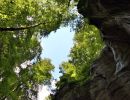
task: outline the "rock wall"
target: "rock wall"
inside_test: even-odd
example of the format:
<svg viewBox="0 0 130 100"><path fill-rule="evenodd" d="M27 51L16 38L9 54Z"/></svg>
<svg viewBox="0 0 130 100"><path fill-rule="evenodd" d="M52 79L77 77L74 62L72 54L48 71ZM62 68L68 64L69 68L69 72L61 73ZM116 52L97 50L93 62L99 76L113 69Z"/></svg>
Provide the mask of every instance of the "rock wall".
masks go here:
<svg viewBox="0 0 130 100"><path fill-rule="evenodd" d="M102 52L101 56L95 61L93 65L91 70L92 74L92 78L90 86L90 90L91 99L94 100L130 100L130 82L130 71L126 70L123 71L123 70L119 73L116 72L116 70L117 64L116 64L112 50L110 48L106 47Z"/></svg>
<svg viewBox="0 0 130 100"><path fill-rule="evenodd" d="M77 84L67 84L57 92L53 99L54 100L86 100L86 96L88 100L91 100L90 93L88 90L90 90L90 81L87 81L86 84L85 84L81 86Z"/></svg>
<svg viewBox="0 0 130 100"><path fill-rule="evenodd" d="M91 73L92 79L84 85L83 86L73 85L71 88L66 86L61 89L55 96L55 100L130 100L130 0L79 0L78 6L78 10L84 17L88 17L90 20L90 24L92 24L96 26L100 29L101 33L101 35L106 45L107 46L103 49L101 54L99 58L97 58L91 67Z"/></svg>
<svg viewBox="0 0 130 100"><path fill-rule="evenodd" d="M92 24L96 26L100 29L101 33L101 35L106 45L107 46L105 47L110 49L108 50L103 49L101 57L97 59L96 64L92 65L92 69L95 69L92 74L93 79L91 80L93 81L91 85L90 86L90 91L92 99L93 100L130 100L130 91L129 93L130 87L130 38L130 0L79 0L78 9L79 13L81 13L85 17L87 16L90 20L90 24Z"/></svg>

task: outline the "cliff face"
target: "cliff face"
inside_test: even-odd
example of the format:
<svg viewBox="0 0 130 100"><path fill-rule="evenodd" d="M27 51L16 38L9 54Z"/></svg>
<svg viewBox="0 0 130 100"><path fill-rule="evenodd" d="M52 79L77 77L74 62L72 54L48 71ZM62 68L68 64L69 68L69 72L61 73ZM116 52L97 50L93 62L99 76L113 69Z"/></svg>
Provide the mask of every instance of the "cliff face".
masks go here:
<svg viewBox="0 0 130 100"><path fill-rule="evenodd" d="M71 88L66 86L61 89L55 96L56 100L130 100L130 4L130 0L79 0L78 6L78 10L84 17L88 17L90 20L90 24L92 24L96 26L100 29L101 33L101 35L105 43L106 47L103 49L99 58L97 58L91 67L91 73L92 79L84 85L83 86L73 85Z"/></svg>
<svg viewBox="0 0 130 100"><path fill-rule="evenodd" d="M85 84L81 86L80 86L77 84L78 85L74 84L68 84L66 85L57 92L53 100L86 100L86 98L89 100L91 100L90 93L88 90L90 90L90 81L87 81L89 82L85 82L87 83Z"/></svg>
<svg viewBox="0 0 130 100"><path fill-rule="evenodd" d="M130 85L130 72L129 70L125 70L118 73L116 71L117 63L115 61L114 56L112 50L106 47L102 52L101 56L95 61L93 65L91 70L92 74L92 81L90 85L90 91L89 89L91 96L91 100L129 100L130 98L130 91L129 93Z"/></svg>

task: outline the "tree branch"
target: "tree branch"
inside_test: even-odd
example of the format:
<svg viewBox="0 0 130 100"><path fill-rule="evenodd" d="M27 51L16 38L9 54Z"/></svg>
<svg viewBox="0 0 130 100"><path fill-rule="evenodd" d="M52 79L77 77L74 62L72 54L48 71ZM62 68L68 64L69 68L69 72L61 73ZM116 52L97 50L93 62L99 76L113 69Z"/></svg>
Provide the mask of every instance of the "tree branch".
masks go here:
<svg viewBox="0 0 130 100"><path fill-rule="evenodd" d="M3 31L15 31L28 29L36 27L42 24L43 24L45 23L40 23L35 25L23 27L17 27L19 28L14 27L4 28L0 27L0 31L2 32Z"/></svg>

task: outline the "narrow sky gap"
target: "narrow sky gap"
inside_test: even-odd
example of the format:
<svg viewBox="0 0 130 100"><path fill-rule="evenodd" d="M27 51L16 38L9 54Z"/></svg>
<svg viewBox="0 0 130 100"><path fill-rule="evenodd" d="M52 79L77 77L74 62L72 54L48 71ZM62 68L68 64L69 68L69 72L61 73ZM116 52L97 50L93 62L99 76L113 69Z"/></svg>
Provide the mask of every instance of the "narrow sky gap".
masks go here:
<svg viewBox="0 0 130 100"><path fill-rule="evenodd" d="M70 29L70 27L61 27L61 28L56 31L57 32L52 32L47 38L43 38L41 42L42 48L43 46L43 51L41 57L44 58L50 58L52 61L52 63L55 67L55 69L53 73L52 73L54 78L57 79L61 74L59 72L59 66L62 62L67 60L68 59L68 55L72 46L73 46L73 41L74 31L71 32Z"/></svg>
<svg viewBox="0 0 130 100"><path fill-rule="evenodd" d="M61 27L61 28L56 31L57 32L53 32L46 38L42 38L41 45L43 47L43 51L41 57L42 58L50 58L52 61L52 63L55 67L54 73L53 71L52 74L54 78L54 79L58 79L61 74L59 72L59 66L63 61L67 61L68 60L68 56L71 48L73 45L73 43L74 31L71 32L70 29L70 27ZM48 94L49 96L49 91L48 91L46 86L42 86L40 90L39 89L38 100L45 100L45 98Z"/></svg>

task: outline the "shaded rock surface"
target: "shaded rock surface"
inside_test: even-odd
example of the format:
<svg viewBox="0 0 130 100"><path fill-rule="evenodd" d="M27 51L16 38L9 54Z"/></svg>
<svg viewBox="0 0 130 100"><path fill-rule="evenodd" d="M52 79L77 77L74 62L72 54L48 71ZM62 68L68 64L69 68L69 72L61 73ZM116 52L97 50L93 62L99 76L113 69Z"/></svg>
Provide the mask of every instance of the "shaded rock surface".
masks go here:
<svg viewBox="0 0 130 100"><path fill-rule="evenodd" d="M88 100L91 100L90 93L88 90L90 90L90 81L85 82L88 84L85 84L81 86L80 86L76 84L68 84L66 85L57 92L54 98L54 100L86 100L88 97Z"/></svg>
<svg viewBox="0 0 130 100"><path fill-rule="evenodd" d="M59 91L55 96L55 100L130 100L130 0L79 0L78 6L78 10L84 17L88 17L90 20L90 24L92 24L96 26L100 29L101 33L101 35L105 43L106 47L103 49L99 58L93 62L93 64L91 67L91 75L92 79L87 82L82 86L76 85L69 86L67 85L65 86L61 89Z"/></svg>

